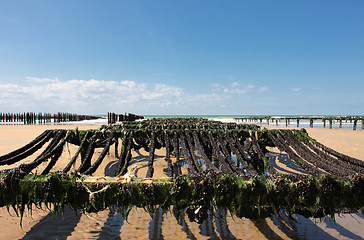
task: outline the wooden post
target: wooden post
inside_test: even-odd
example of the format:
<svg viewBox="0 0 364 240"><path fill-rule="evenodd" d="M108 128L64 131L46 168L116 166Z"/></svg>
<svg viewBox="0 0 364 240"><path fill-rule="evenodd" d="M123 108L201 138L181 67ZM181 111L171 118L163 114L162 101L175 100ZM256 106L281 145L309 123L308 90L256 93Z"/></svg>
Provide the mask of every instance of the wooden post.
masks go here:
<svg viewBox="0 0 364 240"><path fill-rule="evenodd" d="M339 128L342 128L342 119L340 119L339 122Z"/></svg>
<svg viewBox="0 0 364 240"><path fill-rule="evenodd" d="M326 121L327 120L323 119L323 126L325 129L326 125Z"/></svg>
<svg viewBox="0 0 364 240"><path fill-rule="evenodd" d="M299 119L297 119L297 127L299 127Z"/></svg>
<svg viewBox="0 0 364 240"><path fill-rule="evenodd" d="M364 120L363 118L362 123L361 129L364 129Z"/></svg>
<svg viewBox="0 0 364 240"><path fill-rule="evenodd" d="M357 124L357 119L355 119L354 122L353 126L353 130L356 130Z"/></svg>
<svg viewBox="0 0 364 240"><path fill-rule="evenodd" d="M313 120L314 119L310 118L310 126L312 129L313 125Z"/></svg>
<svg viewBox="0 0 364 240"><path fill-rule="evenodd" d="M329 119L329 129L332 129L332 119Z"/></svg>

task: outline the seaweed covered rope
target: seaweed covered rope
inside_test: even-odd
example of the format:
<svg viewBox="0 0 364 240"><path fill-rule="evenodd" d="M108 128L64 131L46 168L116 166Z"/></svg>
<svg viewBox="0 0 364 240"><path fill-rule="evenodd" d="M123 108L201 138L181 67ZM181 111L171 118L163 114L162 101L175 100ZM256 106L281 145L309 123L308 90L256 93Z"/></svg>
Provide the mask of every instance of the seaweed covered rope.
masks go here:
<svg viewBox="0 0 364 240"><path fill-rule="evenodd" d="M169 118L165 119L153 119L137 122L124 122L119 125L104 126L96 130L47 130L25 146L0 157L0 165L5 166L11 164L11 168L0 172L0 206L11 206L22 215L24 210L28 207L53 204L55 212L66 204L77 210L82 210L87 212L100 211L108 207L117 206L123 214L132 206L142 207L152 214L158 206L165 211L171 209L178 219L182 214L187 214L190 220L200 222L206 218L207 212L219 209L223 212L227 209L235 216L253 218L270 216L284 210L291 214L300 214L306 217L321 217L345 211L354 212L363 210L364 180L360 174L364 174L364 165L362 161L342 154L326 147L310 137L305 130L266 130L254 125L224 123L198 118ZM287 175L278 173L267 157L268 147L276 147L281 151L286 152L292 160L312 175L306 176L297 174ZM113 177L92 176L105 160L113 145L115 149L115 155L111 157L118 164ZM133 158L141 148L146 152L144 158L146 173L145 178L132 177ZM153 179L157 149L164 149L157 154L164 152L166 178ZM66 144L74 145L76 150L63 171L57 172L56 167ZM77 166L76 171L69 173L72 166Z"/></svg>
<svg viewBox="0 0 364 240"><path fill-rule="evenodd" d="M9 171L0 173L1 182L0 189L0 206L12 206L17 213L22 216L26 208L41 207L43 203L55 211L62 209L66 204L76 210L81 210L85 212L98 212L110 207L118 209L127 217L127 210L134 206L145 208L152 215L159 206L165 212L172 210L174 215L178 220L182 215L187 214L191 221L201 222L207 218L207 211L216 212L223 212L227 210L235 216L254 219L279 214L279 210L286 210L290 215L299 214L305 217L313 217L320 218L328 215L333 217L336 213L361 211L364 206L364 178L358 175L346 178L342 178L326 175L319 177L293 175L273 178L261 176L255 177L239 177L226 174L207 171L198 174L182 175L176 178L153 179L113 177L106 177L101 180L95 177L85 177L75 174L68 175L61 173L55 173L47 175L23 175L19 172Z"/></svg>

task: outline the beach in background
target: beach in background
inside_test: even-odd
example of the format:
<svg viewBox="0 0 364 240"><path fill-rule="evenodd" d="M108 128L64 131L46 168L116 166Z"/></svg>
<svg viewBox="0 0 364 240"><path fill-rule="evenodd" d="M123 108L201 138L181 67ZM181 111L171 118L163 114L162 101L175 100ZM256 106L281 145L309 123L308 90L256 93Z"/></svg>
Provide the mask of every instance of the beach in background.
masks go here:
<svg viewBox="0 0 364 240"><path fill-rule="evenodd" d="M31 212L27 212L23 219L21 228L19 219L11 209L0 208L0 239L364 239L364 217L362 213L352 214L345 214L336 217L335 221L327 217L321 222L317 222L313 219L306 219L299 215L295 216L296 221L286 218L281 219L275 216L270 218L255 220L233 218L228 215L225 219L221 219L210 213L209 219L201 225L187 221L179 225L171 213L164 214L159 210L151 217L142 209L133 208L127 220L113 210L107 210L94 214L83 214L66 208L63 218L60 214L53 216L47 210L35 209ZM0 155L10 152L26 144L47 129L97 129L103 122L94 123L90 122L62 125L0 125ZM364 131L354 131L348 128L339 129L335 128L331 129L318 127L312 128L306 128L309 135L325 145L349 156L364 160ZM112 147L103 164L94 175L99 176L112 174L117 160L114 155L114 148ZM134 174L139 177L145 176L146 168L141 167L147 157L147 153L142 151L133 152L133 160L136 167ZM285 155L270 148L272 152L270 161L285 170L290 171L292 166ZM164 149L156 150L155 177L165 177ZM66 146L58 167L62 169L73 155L76 149L71 145ZM210 117L216 120L229 121L232 117ZM270 124L267 128L286 128ZM100 153L103 149L97 149ZM9 168L14 166L5 166Z"/></svg>

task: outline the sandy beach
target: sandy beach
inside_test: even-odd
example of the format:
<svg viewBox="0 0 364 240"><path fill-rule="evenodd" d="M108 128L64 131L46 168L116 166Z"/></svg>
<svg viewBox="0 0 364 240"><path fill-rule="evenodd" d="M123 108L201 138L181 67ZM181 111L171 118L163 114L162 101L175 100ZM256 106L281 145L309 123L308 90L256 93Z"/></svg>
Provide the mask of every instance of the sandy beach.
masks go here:
<svg viewBox="0 0 364 240"><path fill-rule="evenodd" d="M59 214L53 217L49 212L38 209L34 209L31 214L26 212L20 227L20 218L10 209L9 214L6 208L0 208L0 239L364 239L364 231L362 227L364 220L363 214L345 214L341 217L336 217L336 223L328 218L322 222L318 222L298 216L295 222L289 219L281 219L277 217L255 220L233 218L228 215L226 219L220 219L210 214L209 219L200 226L187 220L185 224L179 225L174 217L170 213L162 215L162 211L157 211L152 218L142 209L133 209L127 221L119 214L110 209L94 214L89 215L77 213L66 207L63 219ZM338 129L306 128L309 135L325 145L349 156L364 160L364 131L355 131L348 129ZM0 155L10 152L26 144L47 129L96 129L100 126L90 125L73 126L67 125L0 125ZM94 176L112 175L115 170L116 159L114 155L114 148L113 146ZM141 150L133 153L133 164L135 168L133 174L138 177L144 177L147 170L145 163L148 153ZM164 159L165 151L161 149L156 151L155 172L154 177L158 178L166 176L166 165ZM275 149L271 149L273 160L282 169L295 172L294 166ZM75 146L67 145L61 158L55 167L56 170L62 170L76 150ZM15 166L0 166L0 170L10 168ZM97 149L95 155L99 155L102 149ZM73 169L78 169L77 161ZM269 126L270 129L277 128L273 126Z"/></svg>

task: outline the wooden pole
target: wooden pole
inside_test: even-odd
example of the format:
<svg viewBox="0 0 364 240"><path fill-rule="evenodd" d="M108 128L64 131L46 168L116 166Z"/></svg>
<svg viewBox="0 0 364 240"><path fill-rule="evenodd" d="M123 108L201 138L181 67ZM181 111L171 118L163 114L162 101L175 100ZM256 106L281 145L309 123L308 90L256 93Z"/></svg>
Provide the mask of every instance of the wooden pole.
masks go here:
<svg viewBox="0 0 364 240"><path fill-rule="evenodd" d="M357 126L357 120L355 118L353 126L353 130L356 130Z"/></svg>

